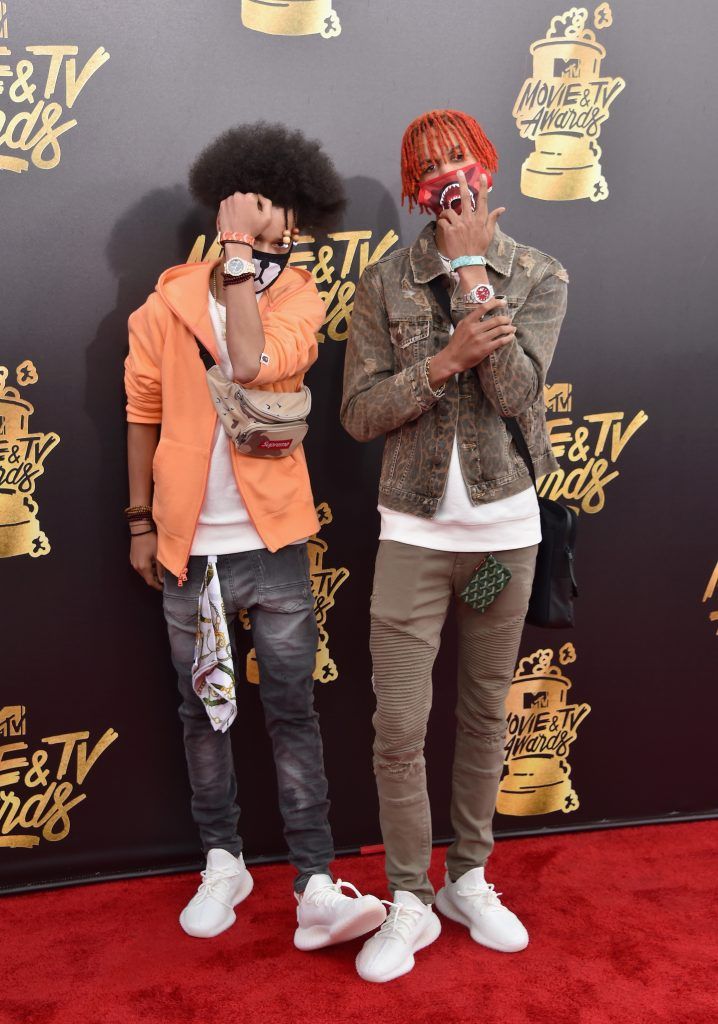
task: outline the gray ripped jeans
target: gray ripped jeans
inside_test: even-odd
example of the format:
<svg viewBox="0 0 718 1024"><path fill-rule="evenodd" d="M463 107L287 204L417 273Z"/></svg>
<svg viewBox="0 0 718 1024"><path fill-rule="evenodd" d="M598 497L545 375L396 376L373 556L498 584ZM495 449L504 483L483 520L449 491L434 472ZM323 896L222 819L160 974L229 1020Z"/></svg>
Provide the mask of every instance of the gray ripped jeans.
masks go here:
<svg viewBox="0 0 718 1024"><path fill-rule="evenodd" d="M275 761L280 809L291 860L298 872L294 890L301 893L312 873L326 873L334 852L328 817L329 806L321 736L313 696L317 632L306 545L291 545L272 553L264 549L218 556L217 565L228 626L235 622L241 609L248 611L261 680L259 690ZM222 848L237 856L243 848L237 829L239 814L236 780L229 733L214 732L203 705L192 689L191 673L194 655L198 598L207 562L206 556L190 557L186 584L178 588L176 576L166 572L163 603L172 654L182 700L179 711L184 729L184 743L192 795L192 815L198 827L205 855L211 848ZM234 727L242 730L240 694L238 720Z"/></svg>

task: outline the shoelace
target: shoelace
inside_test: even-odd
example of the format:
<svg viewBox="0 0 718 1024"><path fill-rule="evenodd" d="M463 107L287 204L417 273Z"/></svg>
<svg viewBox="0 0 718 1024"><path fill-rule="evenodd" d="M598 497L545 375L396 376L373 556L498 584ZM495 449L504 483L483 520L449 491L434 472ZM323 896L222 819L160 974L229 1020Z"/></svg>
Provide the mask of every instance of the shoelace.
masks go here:
<svg viewBox="0 0 718 1024"><path fill-rule="evenodd" d="M348 899L341 890L344 888L351 889L358 898L362 895L356 887L351 883L337 879L337 881L331 884L316 890L308 896L304 896L307 902L318 906L325 905L332 905L341 899Z"/></svg>
<svg viewBox="0 0 718 1024"><path fill-rule="evenodd" d="M495 892L495 886L491 883L487 883L486 887L462 890L458 889L456 890L459 897L466 899L476 906L480 914L483 914L489 910L503 908L503 906L499 898L503 894Z"/></svg>
<svg viewBox="0 0 718 1024"><path fill-rule="evenodd" d="M422 915L422 911L401 904L386 900L380 901L391 909L389 914L379 930L378 935L383 934L388 937L397 937L406 943L409 938L409 932L414 926Z"/></svg>
<svg viewBox="0 0 718 1024"><path fill-rule="evenodd" d="M201 873L202 881L192 902L201 902L209 896L221 904L231 909L231 905L222 897L227 895L226 883L239 873L234 869L228 867L214 870L205 869Z"/></svg>

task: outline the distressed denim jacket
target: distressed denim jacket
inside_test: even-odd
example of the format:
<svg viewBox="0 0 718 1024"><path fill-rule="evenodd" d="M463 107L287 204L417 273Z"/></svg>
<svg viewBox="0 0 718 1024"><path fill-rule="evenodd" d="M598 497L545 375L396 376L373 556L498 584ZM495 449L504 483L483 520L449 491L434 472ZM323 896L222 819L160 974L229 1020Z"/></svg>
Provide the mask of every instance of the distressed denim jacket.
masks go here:
<svg viewBox="0 0 718 1024"><path fill-rule="evenodd" d="M434 515L444 492L455 434L463 477L474 506L516 494L529 484L528 472L502 419L516 416L528 444L538 477L557 468L547 432L543 389L566 307L568 277L563 267L552 257L511 239L497 228L487 255L487 275L497 294L505 294L517 332L514 340L476 366L447 381L444 397L436 398L426 375L426 360L449 342L449 324L427 283L446 274L436 247L433 222L425 227L412 247L397 249L365 269L357 289L346 354L341 421L355 439L365 442L386 433L379 491L381 505L429 519ZM455 289L451 302L455 324L474 307L463 304Z"/></svg>

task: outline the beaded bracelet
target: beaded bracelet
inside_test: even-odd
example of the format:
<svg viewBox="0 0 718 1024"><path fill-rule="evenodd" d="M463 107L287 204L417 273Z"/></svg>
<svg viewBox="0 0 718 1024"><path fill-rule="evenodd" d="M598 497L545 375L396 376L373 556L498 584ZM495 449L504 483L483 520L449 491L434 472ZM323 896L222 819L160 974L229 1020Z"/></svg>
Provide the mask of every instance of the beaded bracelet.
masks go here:
<svg viewBox="0 0 718 1024"><path fill-rule="evenodd" d="M152 518L152 507L148 505L139 505L126 508L123 513L125 517L128 521L144 518Z"/></svg>
<svg viewBox="0 0 718 1024"><path fill-rule="evenodd" d="M250 273L246 273L238 276L230 275L223 275L223 282L225 287L234 284L242 283L254 278L254 274Z"/></svg>

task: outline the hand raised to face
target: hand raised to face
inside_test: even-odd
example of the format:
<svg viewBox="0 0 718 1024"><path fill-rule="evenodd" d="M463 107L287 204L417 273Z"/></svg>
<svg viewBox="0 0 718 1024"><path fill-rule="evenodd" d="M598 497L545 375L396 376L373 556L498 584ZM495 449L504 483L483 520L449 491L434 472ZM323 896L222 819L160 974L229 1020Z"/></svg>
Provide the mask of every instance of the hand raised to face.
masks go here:
<svg viewBox="0 0 718 1024"><path fill-rule="evenodd" d="M273 215L273 206L270 200L260 194L235 192L220 203L217 221L218 231L223 232L245 233L256 238L262 235L268 227Z"/></svg>
<svg viewBox="0 0 718 1024"><path fill-rule="evenodd" d="M457 213L454 209L444 210L437 219L437 242L443 255L450 259L466 255L485 255L493 239L496 223L505 210L504 206L488 212L488 184L486 175L481 174L478 195L473 199L463 170L457 170L461 194L461 212Z"/></svg>

